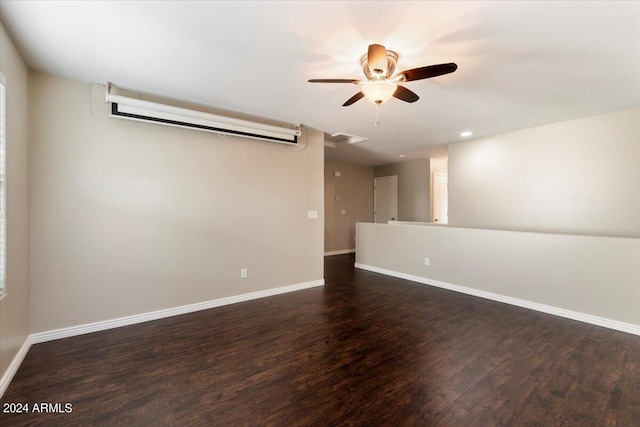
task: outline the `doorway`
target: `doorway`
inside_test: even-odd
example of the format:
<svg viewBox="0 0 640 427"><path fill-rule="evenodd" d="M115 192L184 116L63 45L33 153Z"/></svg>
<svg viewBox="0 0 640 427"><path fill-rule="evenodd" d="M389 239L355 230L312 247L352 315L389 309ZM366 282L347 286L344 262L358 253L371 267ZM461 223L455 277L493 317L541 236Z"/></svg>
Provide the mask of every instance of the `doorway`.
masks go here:
<svg viewBox="0 0 640 427"><path fill-rule="evenodd" d="M392 221L398 220L397 209L397 176L389 176L385 177L374 178L374 223L386 223L391 220Z"/></svg>
<svg viewBox="0 0 640 427"><path fill-rule="evenodd" d="M443 173L434 173L433 188L433 221L442 224L448 224L448 175Z"/></svg>

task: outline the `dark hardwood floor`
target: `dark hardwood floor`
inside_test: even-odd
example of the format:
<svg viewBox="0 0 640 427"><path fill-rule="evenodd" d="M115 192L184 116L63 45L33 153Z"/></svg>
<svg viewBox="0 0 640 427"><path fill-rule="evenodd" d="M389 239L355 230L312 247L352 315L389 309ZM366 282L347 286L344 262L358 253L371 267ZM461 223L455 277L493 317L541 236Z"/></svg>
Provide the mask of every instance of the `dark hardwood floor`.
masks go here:
<svg viewBox="0 0 640 427"><path fill-rule="evenodd" d="M71 413L0 414L0 426L43 425L200 426L299 426L417 426L640 426L640 337L355 269L353 255L326 258L326 286L107 331L34 345L2 399L2 403L55 403L72 403Z"/></svg>

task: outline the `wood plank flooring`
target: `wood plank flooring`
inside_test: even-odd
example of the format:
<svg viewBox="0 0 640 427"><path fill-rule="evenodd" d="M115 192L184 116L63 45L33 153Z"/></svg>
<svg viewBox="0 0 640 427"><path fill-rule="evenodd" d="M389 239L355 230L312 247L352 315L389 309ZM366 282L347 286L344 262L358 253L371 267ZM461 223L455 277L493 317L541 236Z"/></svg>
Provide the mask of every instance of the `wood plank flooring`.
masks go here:
<svg viewBox="0 0 640 427"><path fill-rule="evenodd" d="M2 399L2 403L72 403L72 413L0 414L0 426L44 425L77 426L101 425L142 426L517 426L640 426L640 337L355 269L353 254L326 258L326 286L141 324L34 345Z"/></svg>

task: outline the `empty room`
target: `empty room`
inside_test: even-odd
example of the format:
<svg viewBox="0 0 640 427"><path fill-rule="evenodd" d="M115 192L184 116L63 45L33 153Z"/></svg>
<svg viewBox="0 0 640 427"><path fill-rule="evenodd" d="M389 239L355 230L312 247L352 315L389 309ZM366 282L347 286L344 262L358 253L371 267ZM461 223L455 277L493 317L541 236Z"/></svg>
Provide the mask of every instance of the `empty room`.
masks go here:
<svg viewBox="0 0 640 427"><path fill-rule="evenodd" d="M111 426L640 426L640 1L34 1L0 0L0 426Z"/></svg>

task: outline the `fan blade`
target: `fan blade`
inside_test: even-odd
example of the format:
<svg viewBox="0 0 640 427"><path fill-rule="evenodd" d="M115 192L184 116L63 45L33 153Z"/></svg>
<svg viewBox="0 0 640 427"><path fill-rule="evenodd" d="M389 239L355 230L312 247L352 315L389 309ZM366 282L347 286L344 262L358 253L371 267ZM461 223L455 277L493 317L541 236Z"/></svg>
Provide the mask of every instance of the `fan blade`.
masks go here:
<svg viewBox="0 0 640 427"><path fill-rule="evenodd" d="M411 81L425 79L434 77L454 72L457 68L457 65L454 63L446 63L448 64L443 64L427 66L408 70L402 72L398 75L405 75L405 81Z"/></svg>
<svg viewBox="0 0 640 427"><path fill-rule="evenodd" d="M387 53L385 47L381 45L377 44L373 44L369 46L368 51L367 57L368 67L372 75L377 76L386 76L388 68L388 64Z"/></svg>
<svg viewBox="0 0 640 427"><path fill-rule="evenodd" d="M358 84L360 80L352 79L311 79L307 81L313 83L347 83Z"/></svg>
<svg viewBox="0 0 640 427"><path fill-rule="evenodd" d="M364 93L361 91L357 93L343 104L343 106L347 106L351 105L359 100L364 97Z"/></svg>
<svg viewBox="0 0 640 427"><path fill-rule="evenodd" d="M404 101L409 103L413 103L419 99L419 96L412 91L402 86L398 85L396 90L392 96L396 98Z"/></svg>

